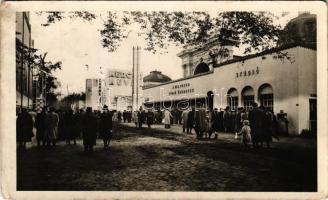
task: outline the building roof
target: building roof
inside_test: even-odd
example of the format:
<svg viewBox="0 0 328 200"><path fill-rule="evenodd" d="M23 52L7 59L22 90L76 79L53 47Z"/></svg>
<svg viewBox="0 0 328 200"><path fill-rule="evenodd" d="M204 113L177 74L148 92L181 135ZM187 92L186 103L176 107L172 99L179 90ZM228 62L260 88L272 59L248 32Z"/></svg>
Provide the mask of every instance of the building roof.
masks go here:
<svg viewBox="0 0 328 200"><path fill-rule="evenodd" d="M233 63L247 60L253 58L266 55L292 48L297 47L301 47L309 49L316 50L316 43L307 43L297 42L295 43L291 43L287 44L277 47L273 48L257 53L244 56L236 57L235 57L232 59L215 65L212 67L218 67L229 64Z"/></svg>
<svg viewBox="0 0 328 200"><path fill-rule="evenodd" d="M171 78L166 75L162 74L162 72L155 70L156 71L151 71L149 75L148 75L143 78L143 82L151 82L164 83L172 80Z"/></svg>
<svg viewBox="0 0 328 200"><path fill-rule="evenodd" d="M290 43L292 44L287 44L282 46L270 49L267 50L259 53L243 56L238 56L233 58L233 59L226 61L222 63L217 64L213 66L214 68L219 67L237 62L243 61L249 59L254 58L265 55L270 54L284 50L297 47L301 47L309 49L316 50L316 44L310 43ZM164 82L160 84L152 86L150 86L144 89L147 89L155 87L185 80L190 79L201 76L207 75L213 73L212 69L211 71L208 72L195 75L177 79L172 81Z"/></svg>

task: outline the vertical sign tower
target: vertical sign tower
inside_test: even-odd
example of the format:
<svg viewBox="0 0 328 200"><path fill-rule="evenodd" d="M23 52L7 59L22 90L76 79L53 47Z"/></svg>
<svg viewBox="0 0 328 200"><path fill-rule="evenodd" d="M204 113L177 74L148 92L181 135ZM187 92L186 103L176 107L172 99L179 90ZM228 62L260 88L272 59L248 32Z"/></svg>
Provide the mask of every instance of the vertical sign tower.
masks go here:
<svg viewBox="0 0 328 200"><path fill-rule="evenodd" d="M139 103L140 88L141 82L139 77L140 75L140 53L141 47L139 46L135 47L133 47L133 65L132 74L133 72L132 81L132 108L133 110L137 110L139 107L140 101Z"/></svg>

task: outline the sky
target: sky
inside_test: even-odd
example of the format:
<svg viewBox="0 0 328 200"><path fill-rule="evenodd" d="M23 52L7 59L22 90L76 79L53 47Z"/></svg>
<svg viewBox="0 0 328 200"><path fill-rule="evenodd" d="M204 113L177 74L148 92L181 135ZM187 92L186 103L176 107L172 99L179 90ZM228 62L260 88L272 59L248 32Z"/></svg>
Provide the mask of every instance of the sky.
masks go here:
<svg viewBox="0 0 328 200"><path fill-rule="evenodd" d="M102 78L108 69L132 70L132 47L138 45L142 48L140 59L141 72L144 76L149 74L150 71L159 70L173 79L182 78L181 59L175 55L183 50L181 47L171 46L166 50L169 53L158 53L154 54L144 50L146 43L142 36L138 36L137 31L132 31L127 38L122 41L120 47L114 52L110 52L101 46L101 36L99 31L102 27L103 23L100 17L91 22L84 22L79 19L72 19L66 18L56 23L46 27L40 25L45 22L45 16L39 16L32 12L31 14L32 38L34 41L34 47L41 50L41 53L48 52L46 59L53 62L62 61L62 70L58 70L53 74L60 80L61 85L57 92L63 96L75 92L85 92L85 80L88 78ZM290 13L273 22L283 26L291 19L298 15L295 13ZM234 49L234 54L241 55L240 49Z"/></svg>

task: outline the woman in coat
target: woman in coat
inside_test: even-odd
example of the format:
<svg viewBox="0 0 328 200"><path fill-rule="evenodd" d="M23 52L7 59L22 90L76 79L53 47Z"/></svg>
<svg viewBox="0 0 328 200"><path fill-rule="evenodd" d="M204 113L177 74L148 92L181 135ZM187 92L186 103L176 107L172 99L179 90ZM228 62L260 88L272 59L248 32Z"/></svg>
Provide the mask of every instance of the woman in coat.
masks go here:
<svg viewBox="0 0 328 200"><path fill-rule="evenodd" d="M167 109L165 109L164 114L164 122L165 128L170 128L171 121L171 117L172 119L173 117L169 110Z"/></svg>
<svg viewBox="0 0 328 200"><path fill-rule="evenodd" d="M57 113L55 113L55 110L52 106L50 109L50 114L49 112L46 116L45 123L46 128L45 135L45 139L47 143L47 147L48 145L49 147L51 142L54 147L56 144L56 140L58 136L58 131L59 117Z"/></svg>

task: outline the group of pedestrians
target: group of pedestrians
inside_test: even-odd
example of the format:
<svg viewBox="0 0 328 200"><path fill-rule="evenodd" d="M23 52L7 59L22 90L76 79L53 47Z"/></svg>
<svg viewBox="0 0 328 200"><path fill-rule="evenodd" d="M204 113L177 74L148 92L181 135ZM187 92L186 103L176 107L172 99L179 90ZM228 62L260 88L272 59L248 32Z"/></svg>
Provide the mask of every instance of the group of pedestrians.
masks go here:
<svg viewBox="0 0 328 200"><path fill-rule="evenodd" d="M31 141L34 136L32 127L36 127L36 135L37 145L46 147L55 146L60 134L67 144L71 144L71 140L75 144L78 137L82 136L84 148L85 152L92 152L97 138L101 138L104 144L104 148L108 149L112 136L113 120L120 122L121 117L120 112L109 111L107 106L105 105L102 112L98 111L92 111L91 106L85 110L69 110L64 113L56 111L53 107L43 109L33 117L27 110L23 108L17 117L17 141L21 149L26 149L26 143ZM208 138L218 138L218 133L227 131L232 125L227 123L227 118L231 119L233 115L234 129L230 132L235 132L236 137L241 136L243 144L248 148L252 146L255 148L262 147L265 142L268 149L273 138L279 139L276 134L277 130L277 121L273 112L266 108L260 107L254 102L251 109L247 110L243 108L238 108L237 112L232 115L229 107L225 107L224 111L221 109L206 110L204 104L198 103L196 107L187 108L179 112L182 126L182 132L189 134L194 130L197 139ZM138 111L131 112L127 111L123 111L123 121L134 122L137 128L142 128L143 124L147 124L150 129L153 123L163 123L165 128L170 128L175 117L170 109L166 108L164 112L160 111L154 111L151 109L144 109L141 106Z"/></svg>
<svg viewBox="0 0 328 200"><path fill-rule="evenodd" d="M253 147L255 148L262 147L265 142L269 149L273 138L279 140L279 137L276 135L277 131L277 122L276 117L269 108L259 107L255 101L252 105L252 109L247 110L244 108L238 108L237 112L232 113L228 105L224 110L220 108L220 111L216 108L212 110L207 110L202 103L197 104L197 109L194 107L184 109L181 114L182 124L182 132L189 134L192 134L192 130L195 131L197 139L208 138L212 138L213 133L216 140L219 132L235 132L237 136L242 136L242 141L246 147ZM170 128L172 115L169 109L165 109L164 114L164 122L165 128Z"/></svg>
<svg viewBox="0 0 328 200"><path fill-rule="evenodd" d="M112 134L113 113L109 111L107 106L104 105L103 112L93 112L91 107L88 107L85 112L83 109L74 111L73 110L69 110L65 113L58 114L53 107L48 108L43 108L33 119L33 115L28 113L27 109L23 108L17 116L16 123L18 148L21 149L26 149L26 142L31 142L34 136L33 131L34 126L36 129L36 138L38 147L43 146L47 147L56 146L56 142L59 138L59 125L61 122L61 128L62 134L67 144L71 144L71 140L75 144L78 137L82 136L84 148L85 152L93 152L93 146L96 145L96 139L99 138L103 139L104 147L108 149Z"/></svg>
<svg viewBox="0 0 328 200"><path fill-rule="evenodd" d="M151 128L151 125L154 124L155 120L156 120L155 117L156 117L154 112L150 109L146 109L146 110L141 107L140 107L138 111L134 111L132 117L132 119L135 124L136 128L142 128L143 124L147 124L148 128Z"/></svg>

